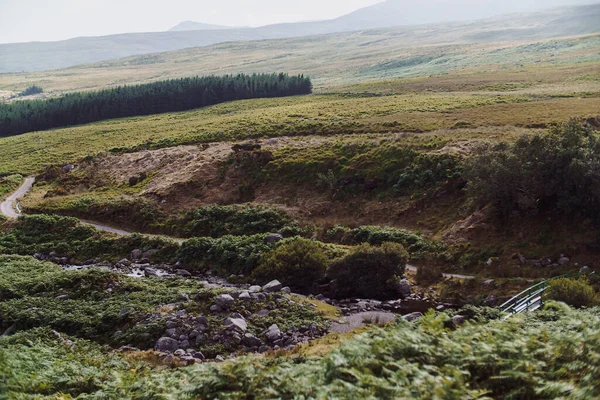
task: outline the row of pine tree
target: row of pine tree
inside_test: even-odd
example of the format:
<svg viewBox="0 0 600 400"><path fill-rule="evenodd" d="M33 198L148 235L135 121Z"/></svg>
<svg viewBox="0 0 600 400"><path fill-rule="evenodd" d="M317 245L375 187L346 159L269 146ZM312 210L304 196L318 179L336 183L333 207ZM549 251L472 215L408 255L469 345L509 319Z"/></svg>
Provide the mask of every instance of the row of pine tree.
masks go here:
<svg viewBox="0 0 600 400"><path fill-rule="evenodd" d="M311 79L302 75L294 76L281 73L277 74L231 75L185 78L132 86L125 86L94 92L80 92L46 100L20 101L0 105L0 138L28 132L82 124L109 119L188 110L213 105L224 102L243 99L279 97L312 93Z"/></svg>

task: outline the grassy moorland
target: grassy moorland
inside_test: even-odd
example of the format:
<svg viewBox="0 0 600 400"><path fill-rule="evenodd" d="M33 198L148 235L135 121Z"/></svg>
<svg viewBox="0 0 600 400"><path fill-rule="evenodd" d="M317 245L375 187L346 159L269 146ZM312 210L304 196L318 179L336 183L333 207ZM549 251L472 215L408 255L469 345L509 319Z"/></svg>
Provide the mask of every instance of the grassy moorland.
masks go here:
<svg viewBox="0 0 600 400"><path fill-rule="evenodd" d="M21 205L30 215L0 225L0 333L0 398L416 398L585 399L598 397L598 308L572 309L561 303L550 303L538 314L501 321L498 310L472 306L494 306L540 279L582 271L584 278L551 281L548 297L580 307L598 305L597 255L600 250L600 186L600 78L597 35L543 41L430 45L408 48L390 30L276 43L304 47L288 57L273 53L265 62L259 60L274 42L254 42L241 52L235 43L211 47L224 71L276 69L312 74L318 89L313 95L231 102L191 111L112 120L0 139L0 198L16 188L24 175L37 175L36 186ZM289 336L316 329L320 336L339 317L340 308L308 298L282 293L250 296L232 288L231 310L214 307L226 277L243 289L277 279L297 292L396 300L405 275L417 299L453 305L458 311L431 312L412 325L401 320L383 329L367 326L344 335L334 334L285 350L273 340L265 354L235 358L250 348L262 352L273 323ZM214 71L216 61L206 48L37 74L0 76L0 89L12 91L35 82L51 94L177 77L202 62L204 74ZM178 242L161 236L117 236L101 233L71 217L94 220L134 231L179 237ZM150 350L162 334L168 333L185 350L169 356ZM182 368L184 356L198 351L211 360L222 354L232 359ZM142 253L146 278L127 277L131 253ZM225 326L227 317L248 319L244 338ZM66 264L99 264L105 267L70 271L30 256ZM477 279L443 279L442 271L475 274ZM336 63L316 51L332 47ZM156 267L172 271L174 276L152 276ZM420 266L416 274L404 266L411 260Z"/></svg>

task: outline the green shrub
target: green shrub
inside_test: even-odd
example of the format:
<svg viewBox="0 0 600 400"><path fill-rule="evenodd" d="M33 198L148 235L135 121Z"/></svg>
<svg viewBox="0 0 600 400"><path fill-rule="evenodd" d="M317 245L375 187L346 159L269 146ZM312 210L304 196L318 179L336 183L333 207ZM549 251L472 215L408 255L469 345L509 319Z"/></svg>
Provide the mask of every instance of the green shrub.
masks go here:
<svg viewBox="0 0 600 400"><path fill-rule="evenodd" d="M547 211L554 214L577 215L598 218L597 210L600 205L600 137L590 126L572 120L562 126L553 128L546 134L538 134L519 138L516 143L509 145L505 144L482 147L476 156L466 163L464 176L468 181L468 191L472 199L480 205L491 204L501 219L508 219L513 213L530 214Z"/></svg>
<svg viewBox="0 0 600 400"><path fill-rule="evenodd" d="M348 297L355 296L368 298L387 299L397 298L396 285L400 277L404 274L406 263L408 259L408 253L401 244L385 242L379 247L363 244L354 248L345 256L333 263L327 271L327 275L331 278L337 280L338 297Z"/></svg>
<svg viewBox="0 0 600 400"><path fill-rule="evenodd" d="M270 250L275 246L266 243L266 234L261 235L245 236L224 236L220 238L209 238L205 237L197 238L193 238L184 242L178 252L178 257L181 262L191 267L202 268L209 268L218 275L226 277L233 274L236 275L242 274L249 275L257 266L260 258L262 254Z"/></svg>
<svg viewBox="0 0 600 400"><path fill-rule="evenodd" d="M260 206L247 206L243 207L235 206L226 206L212 205L201 208L190 213L184 220L184 225L180 233L185 237L219 237L227 235L251 235L263 233L278 232L285 227L292 225L293 220L283 212L277 209Z"/></svg>
<svg viewBox="0 0 600 400"><path fill-rule="evenodd" d="M165 239L134 234L135 235L117 237L100 232L90 226L80 224L77 218L43 215L24 215L12 227L0 236L0 254L9 254L32 255L36 253L47 254L54 251L58 256L70 258L72 262L81 262L94 258L102 258L114 261L127 257L135 249L148 250L153 249L159 251L151 256L152 261L161 262L169 262L174 261L178 246L175 242Z"/></svg>
<svg viewBox="0 0 600 400"><path fill-rule="evenodd" d="M372 226L362 226L352 229L341 226L336 226L323 234L324 240L330 242L335 242L347 245L356 245L364 243L368 243L372 245L380 245L385 242L392 242L402 244L410 253L413 259L425 258L429 256L434 256L447 250L443 244L430 241L419 235L406 230L388 227Z"/></svg>
<svg viewBox="0 0 600 400"><path fill-rule="evenodd" d="M315 241L302 238L293 238L282 243L274 250L264 254L261 258L258 268L253 272L253 279L263 284L276 278L285 285L297 290L306 292L310 289L313 283L323 278L326 270L328 261L321 244Z"/></svg>
<svg viewBox="0 0 600 400"><path fill-rule="evenodd" d="M564 278L559 278L550 281L546 293L546 297L551 300L562 302L575 307L579 307L590 306L594 304L595 291L585 278L576 279Z"/></svg>

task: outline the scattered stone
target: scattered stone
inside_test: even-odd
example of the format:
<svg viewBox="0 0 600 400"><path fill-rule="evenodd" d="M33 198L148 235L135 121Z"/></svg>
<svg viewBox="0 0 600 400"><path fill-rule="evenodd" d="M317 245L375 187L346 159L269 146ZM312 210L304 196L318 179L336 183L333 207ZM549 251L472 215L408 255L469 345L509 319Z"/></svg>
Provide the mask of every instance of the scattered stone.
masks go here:
<svg viewBox="0 0 600 400"><path fill-rule="evenodd" d="M222 311L222 310L219 306L215 304L216 305L211 305L210 307L210 311L213 313L218 313Z"/></svg>
<svg viewBox="0 0 600 400"><path fill-rule="evenodd" d="M483 306L492 307L494 307L496 304L496 297L493 295L489 295L482 303Z"/></svg>
<svg viewBox="0 0 600 400"><path fill-rule="evenodd" d="M270 342L274 342L282 338L282 333L278 326L275 323L268 328L265 335Z"/></svg>
<svg viewBox="0 0 600 400"><path fill-rule="evenodd" d="M258 311L255 315L262 317L266 316L271 312L267 309L263 309L263 310Z"/></svg>
<svg viewBox="0 0 600 400"><path fill-rule="evenodd" d="M222 294L216 297L216 303L221 309L225 309L225 310L229 309L233 305L235 301L233 297L231 295L227 294Z"/></svg>
<svg viewBox="0 0 600 400"><path fill-rule="evenodd" d="M452 320L455 326L459 326L462 325L466 321L466 317L461 315L457 315L453 317Z"/></svg>
<svg viewBox="0 0 600 400"><path fill-rule="evenodd" d="M141 251L142 250L136 249L132 251L130 257L133 260L139 260L142 258L143 252Z"/></svg>
<svg viewBox="0 0 600 400"><path fill-rule="evenodd" d="M282 235L280 234L276 234L272 233L267 236L265 240L267 244L268 243L275 243L280 241L284 239Z"/></svg>
<svg viewBox="0 0 600 400"><path fill-rule="evenodd" d="M177 271L176 269L176 274L183 277L191 277L192 275L189 271L182 269L178 269Z"/></svg>
<svg viewBox="0 0 600 400"><path fill-rule="evenodd" d="M583 266L579 271L580 274L584 275L589 274L591 270L590 269L588 266Z"/></svg>
<svg viewBox="0 0 600 400"><path fill-rule="evenodd" d="M250 333L246 333L243 338L242 341L243 344L249 347L258 347L262 345L262 341L258 338Z"/></svg>
<svg viewBox="0 0 600 400"><path fill-rule="evenodd" d="M424 315L420 312L414 312L403 316L403 319L409 322L413 322L421 318Z"/></svg>
<svg viewBox="0 0 600 400"><path fill-rule="evenodd" d="M155 346L155 350L160 352L167 353L172 353L176 351L179 347L178 341L174 339L169 337L162 337L156 342Z"/></svg>
<svg viewBox="0 0 600 400"><path fill-rule="evenodd" d="M144 270L144 275L147 277L159 277L158 270L154 268L146 267Z"/></svg>
<svg viewBox="0 0 600 400"><path fill-rule="evenodd" d="M564 265L570 262L570 259L568 257L562 256L561 256L558 261L559 266L560 265Z"/></svg>
<svg viewBox="0 0 600 400"><path fill-rule="evenodd" d="M281 290L282 293L289 294L291 293L291 288L289 287L283 287Z"/></svg>
<svg viewBox="0 0 600 400"><path fill-rule="evenodd" d="M401 298L405 298L411 296L412 292L411 286L408 280L404 279L403 279L396 284L396 290L398 294Z"/></svg>
<svg viewBox="0 0 600 400"><path fill-rule="evenodd" d="M117 263L117 264L125 266L131 266L131 262L127 259L123 259L121 260Z"/></svg>
<svg viewBox="0 0 600 400"><path fill-rule="evenodd" d="M217 355L215 359L215 361L220 362L226 361L225 360L225 358L223 356L219 355Z"/></svg>
<svg viewBox="0 0 600 400"><path fill-rule="evenodd" d="M189 296L188 295L184 293L185 294L180 294L179 299L179 301L184 302L189 302L190 300Z"/></svg>
<svg viewBox="0 0 600 400"><path fill-rule="evenodd" d="M249 292L248 291L244 291L238 296L238 300L239 299L243 301L250 301L252 298Z"/></svg>
<svg viewBox="0 0 600 400"><path fill-rule="evenodd" d="M262 287L257 285L252 285L254 286L250 286L248 290L251 293L258 293L262 291Z"/></svg>
<svg viewBox="0 0 600 400"><path fill-rule="evenodd" d="M231 329L236 329L244 333L247 329L247 322L242 318L230 318L232 317L225 319L225 325L229 327Z"/></svg>
<svg viewBox="0 0 600 400"><path fill-rule="evenodd" d="M283 288L282 283L277 280L273 280L262 287L262 289L265 293L269 293L278 292Z"/></svg>
<svg viewBox="0 0 600 400"><path fill-rule="evenodd" d="M552 264L552 259L548 258L545 258L541 260L542 267L543 266L548 266Z"/></svg>
<svg viewBox="0 0 600 400"><path fill-rule="evenodd" d="M489 280L485 280L483 283L484 285L489 286L493 283L494 283L495 280L493 279L487 279Z"/></svg>
<svg viewBox="0 0 600 400"><path fill-rule="evenodd" d="M72 171L76 168L76 166L72 164L68 164L64 166L63 169L66 173L70 173Z"/></svg>
<svg viewBox="0 0 600 400"><path fill-rule="evenodd" d="M56 297L55 298L55 299L60 301L64 301L69 299L69 296L67 295L60 295Z"/></svg>

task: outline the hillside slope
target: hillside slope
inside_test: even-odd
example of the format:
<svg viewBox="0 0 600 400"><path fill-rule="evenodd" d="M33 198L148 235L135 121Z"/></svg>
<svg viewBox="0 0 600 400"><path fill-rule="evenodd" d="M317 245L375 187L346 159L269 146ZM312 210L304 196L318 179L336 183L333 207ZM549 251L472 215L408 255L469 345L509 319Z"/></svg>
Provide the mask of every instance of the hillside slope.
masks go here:
<svg viewBox="0 0 600 400"><path fill-rule="evenodd" d="M9 44L0 45L0 73L43 70L63 68L79 64L90 63L135 55L168 51L232 41L247 41L280 38L287 38L347 31L355 31L383 26L406 24L407 20L402 18L401 10L397 10L395 15L392 11L387 18L372 17L368 15L364 18L357 16L328 21L273 25L259 28L241 29L124 34L99 37L77 38L64 41L44 43L40 42ZM516 38L542 38L598 32L597 22L600 18L600 4L551 10L529 14L498 17L491 20L477 22L470 24L451 24L447 26L408 28L400 30L399 35L408 35L404 39L409 39L413 31L421 31L420 39L432 44L437 42L431 40L427 41L427 32L430 28L435 31L474 30L490 30L489 26L496 26L498 31L504 31L503 39ZM497 36L462 37L472 42L498 40Z"/></svg>

